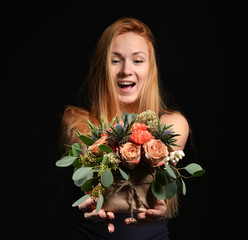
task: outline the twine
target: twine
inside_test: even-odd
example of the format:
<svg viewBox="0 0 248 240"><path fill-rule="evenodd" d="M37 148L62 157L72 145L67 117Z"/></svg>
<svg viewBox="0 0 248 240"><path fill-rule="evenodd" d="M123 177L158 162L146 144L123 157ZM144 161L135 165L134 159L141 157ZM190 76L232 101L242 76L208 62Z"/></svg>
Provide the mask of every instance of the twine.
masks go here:
<svg viewBox="0 0 248 240"><path fill-rule="evenodd" d="M145 206L144 202L141 200L137 193L136 188L135 190L134 185L150 184L152 183L145 183L133 184L126 180L121 180L116 184L115 185L115 192L113 196L115 196L119 195L122 190L125 189L129 192L130 192L130 197L129 201L130 207L131 218L133 219L133 200L135 201L137 208L141 207L143 205Z"/></svg>

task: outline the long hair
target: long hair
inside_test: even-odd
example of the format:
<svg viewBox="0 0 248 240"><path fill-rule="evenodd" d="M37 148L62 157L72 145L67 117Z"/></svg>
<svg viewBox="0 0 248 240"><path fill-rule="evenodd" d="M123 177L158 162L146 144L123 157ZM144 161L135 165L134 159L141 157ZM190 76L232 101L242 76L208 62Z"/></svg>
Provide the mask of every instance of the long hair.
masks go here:
<svg viewBox="0 0 248 240"><path fill-rule="evenodd" d="M138 108L135 113L139 113L148 109L153 111L158 114L167 108L166 107L162 100L159 84L158 72L154 47L155 41L152 33L146 25L137 19L129 18L123 18L116 21L105 30L99 40L92 58L87 81L88 86L87 90L89 103L89 108L90 114L98 119L101 112L104 116L106 121L108 122L112 120L116 113L120 116L123 112L122 105L118 97L116 89L117 85L112 74L111 67L111 55L113 43L117 36L129 32L133 32L143 37L147 44L150 58L149 61L149 75L147 81L145 81L144 86L142 90ZM85 93L83 97L85 98Z"/></svg>
<svg viewBox="0 0 248 240"><path fill-rule="evenodd" d="M137 34L144 38L147 44L149 52L149 71L148 78L145 82L142 90L138 108L135 113L139 113L148 109L153 111L158 115L163 112L168 110L162 99L162 94L160 91L159 80L154 46L155 42L153 35L149 28L142 22L136 19L130 18L123 18L118 20L111 25L104 31L99 40L92 58L88 75L87 90L89 103L87 111L85 109L71 106L68 106L62 119L62 141L67 144L71 144L76 141L76 137L72 130L80 130L80 132L87 133L89 130L84 119L88 119L94 123L99 121L100 114L103 114L106 122L110 122L116 114L120 117L123 112L122 105L118 97L116 89L117 85L112 74L111 67L111 58L112 48L114 41L117 36L128 32L132 32ZM177 197L171 200L167 200L167 217L172 217L177 211ZM85 94L81 97L86 98Z"/></svg>

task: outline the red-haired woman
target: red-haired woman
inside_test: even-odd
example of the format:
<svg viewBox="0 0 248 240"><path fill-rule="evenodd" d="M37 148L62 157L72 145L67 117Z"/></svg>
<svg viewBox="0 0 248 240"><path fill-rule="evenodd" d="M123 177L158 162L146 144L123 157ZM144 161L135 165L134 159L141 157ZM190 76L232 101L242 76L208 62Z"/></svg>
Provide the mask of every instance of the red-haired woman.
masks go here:
<svg viewBox="0 0 248 240"><path fill-rule="evenodd" d="M74 130L78 130L83 133L88 133L89 130L85 122L85 118L96 124L99 122L101 112L108 123L118 112L118 116L125 112L134 113L139 113L148 109L153 111L159 116L161 123L172 124L175 131L181 135L177 137L178 143L181 147L174 150L183 149L188 137L189 128L187 120L178 112L169 110L161 97L154 46L154 38L149 28L143 23L136 19L130 18L123 18L116 21L105 30L98 43L91 62L88 78L87 96L83 96L89 100L87 106L78 107L68 106L66 109L62 119L62 142L66 144L71 144L76 141ZM95 211L96 202L90 198L80 205L78 217L75 223L75 230L73 234L73 239L142 239L168 239L167 218L174 216L177 211L177 198L175 197L170 201L157 200L154 209L149 209L145 212L137 214L136 218L132 219L126 214L119 214L112 212L107 212L102 209L98 212Z"/></svg>

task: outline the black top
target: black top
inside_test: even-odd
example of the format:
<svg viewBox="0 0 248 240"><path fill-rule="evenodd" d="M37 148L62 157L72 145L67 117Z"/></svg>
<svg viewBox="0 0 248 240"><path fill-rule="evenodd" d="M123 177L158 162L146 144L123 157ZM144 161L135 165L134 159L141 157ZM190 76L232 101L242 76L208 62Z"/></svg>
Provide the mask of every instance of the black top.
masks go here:
<svg viewBox="0 0 248 240"><path fill-rule="evenodd" d="M92 220L85 219L82 211L76 210L77 212L73 229L72 234L72 240L130 240L134 239L151 240L169 240L168 235L168 228L166 219L156 222L156 223L143 226L126 226L124 223L124 219L130 217L131 214L115 213L115 218L113 222L115 229L114 233L110 234L108 231L107 225L103 222L96 222Z"/></svg>

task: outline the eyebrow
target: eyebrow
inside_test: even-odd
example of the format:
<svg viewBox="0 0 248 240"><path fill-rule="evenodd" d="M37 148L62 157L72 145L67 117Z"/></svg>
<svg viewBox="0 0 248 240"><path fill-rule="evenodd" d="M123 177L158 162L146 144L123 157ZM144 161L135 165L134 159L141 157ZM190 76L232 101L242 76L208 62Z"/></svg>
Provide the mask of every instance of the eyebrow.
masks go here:
<svg viewBox="0 0 248 240"><path fill-rule="evenodd" d="M140 51L132 53L132 55L137 55L141 53L142 54L146 56L146 55L143 51ZM112 52L112 54L120 56L122 56L120 53L116 52Z"/></svg>

